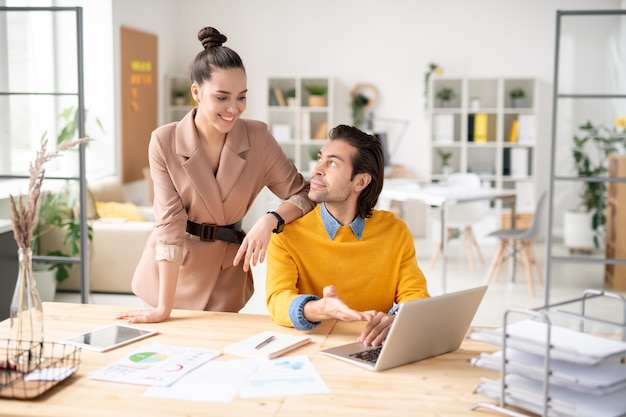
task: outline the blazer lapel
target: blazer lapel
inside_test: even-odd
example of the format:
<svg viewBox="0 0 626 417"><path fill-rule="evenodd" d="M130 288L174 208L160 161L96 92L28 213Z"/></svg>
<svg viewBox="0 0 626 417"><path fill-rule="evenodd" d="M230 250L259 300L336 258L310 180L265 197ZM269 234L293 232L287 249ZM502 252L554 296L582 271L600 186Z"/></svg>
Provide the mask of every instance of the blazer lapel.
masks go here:
<svg viewBox="0 0 626 417"><path fill-rule="evenodd" d="M209 162L205 154L200 147L200 140L198 136L193 121L195 110L188 114L177 126L176 131L176 150L177 154L188 159L181 164L187 174L189 179L196 191L204 202L207 209L217 224L224 224L225 219L220 188L214 176L211 171Z"/></svg>
<svg viewBox="0 0 626 417"><path fill-rule="evenodd" d="M236 185L246 164L246 160L250 145L247 130L243 121L239 119L227 135L223 150L220 158L220 162L217 174L217 183L221 191L221 195L224 201Z"/></svg>

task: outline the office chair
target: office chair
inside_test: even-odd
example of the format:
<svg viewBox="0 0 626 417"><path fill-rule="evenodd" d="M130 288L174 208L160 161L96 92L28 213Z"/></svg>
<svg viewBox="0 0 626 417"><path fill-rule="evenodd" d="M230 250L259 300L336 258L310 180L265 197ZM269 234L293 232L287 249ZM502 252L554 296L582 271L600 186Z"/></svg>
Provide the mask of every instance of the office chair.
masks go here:
<svg viewBox="0 0 626 417"><path fill-rule="evenodd" d="M533 248L532 242L539 232L540 228L543 206L546 196L546 192L544 191L537 202L536 209L529 228L525 229L504 229L496 230L488 235L500 238L501 243L500 247L493 260L487 273L484 285L488 285L492 278L496 279L499 275L502 264L506 258L512 256L512 250L507 251L511 241L514 245L516 256L521 254L525 268L526 277L531 295L535 295L534 287L531 269L531 263L534 267L539 283L543 286L543 277L538 264Z"/></svg>
<svg viewBox="0 0 626 417"><path fill-rule="evenodd" d="M472 273L475 271L473 250L474 248L481 265L484 265L484 258L475 237L472 225L482 220L487 214L489 210L489 203L480 201L476 202L452 205L447 208L447 219L446 223L448 241L455 236L455 229L463 232L469 268ZM447 184L454 187L475 188L481 188L481 180L479 176L473 173L454 173L448 176ZM431 258L430 267L434 268L442 248L442 242L439 242Z"/></svg>

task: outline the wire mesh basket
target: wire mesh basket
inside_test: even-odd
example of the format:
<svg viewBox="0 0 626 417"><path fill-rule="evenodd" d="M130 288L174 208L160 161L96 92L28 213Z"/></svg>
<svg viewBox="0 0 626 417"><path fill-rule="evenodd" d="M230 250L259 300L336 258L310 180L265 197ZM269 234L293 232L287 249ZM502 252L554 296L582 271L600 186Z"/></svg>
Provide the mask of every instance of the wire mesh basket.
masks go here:
<svg viewBox="0 0 626 417"><path fill-rule="evenodd" d="M55 342L28 342L0 339L0 397L15 399L33 399L44 393L77 372L80 361L80 348Z"/></svg>

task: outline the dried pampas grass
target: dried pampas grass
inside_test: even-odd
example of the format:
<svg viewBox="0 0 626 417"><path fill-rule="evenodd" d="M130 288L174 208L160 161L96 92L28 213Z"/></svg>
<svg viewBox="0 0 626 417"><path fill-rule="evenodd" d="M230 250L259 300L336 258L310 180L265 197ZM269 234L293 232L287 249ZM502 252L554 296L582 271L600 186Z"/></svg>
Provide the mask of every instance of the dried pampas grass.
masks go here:
<svg viewBox="0 0 626 417"><path fill-rule="evenodd" d="M29 248L37 221L37 206L40 195L45 172L44 166L47 162L56 157L61 155L64 151L75 147L82 143L88 142L90 138L83 138L74 140L65 141L60 144L52 151L47 151L47 139L43 140L34 160L29 165L29 170L30 176L27 196L19 195L16 199L13 195L9 195L11 211L11 217L15 239L19 248L25 250Z"/></svg>

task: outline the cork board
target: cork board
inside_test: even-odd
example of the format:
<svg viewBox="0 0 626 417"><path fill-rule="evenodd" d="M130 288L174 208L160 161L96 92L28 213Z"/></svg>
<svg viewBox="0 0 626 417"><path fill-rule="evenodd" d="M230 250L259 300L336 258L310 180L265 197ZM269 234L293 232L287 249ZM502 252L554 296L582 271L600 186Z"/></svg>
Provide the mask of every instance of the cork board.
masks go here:
<svg viewBox="0 0 626 417"><path fill-rule="evenodd" d="M151 132L157 127L158 119L157 106L158 102L157 97L157 36L152 34L121 26L121 57L122 139L121 153L122 163L122 182L126 183L143 180L143 168L148 166L148 145Z"/></svg>

